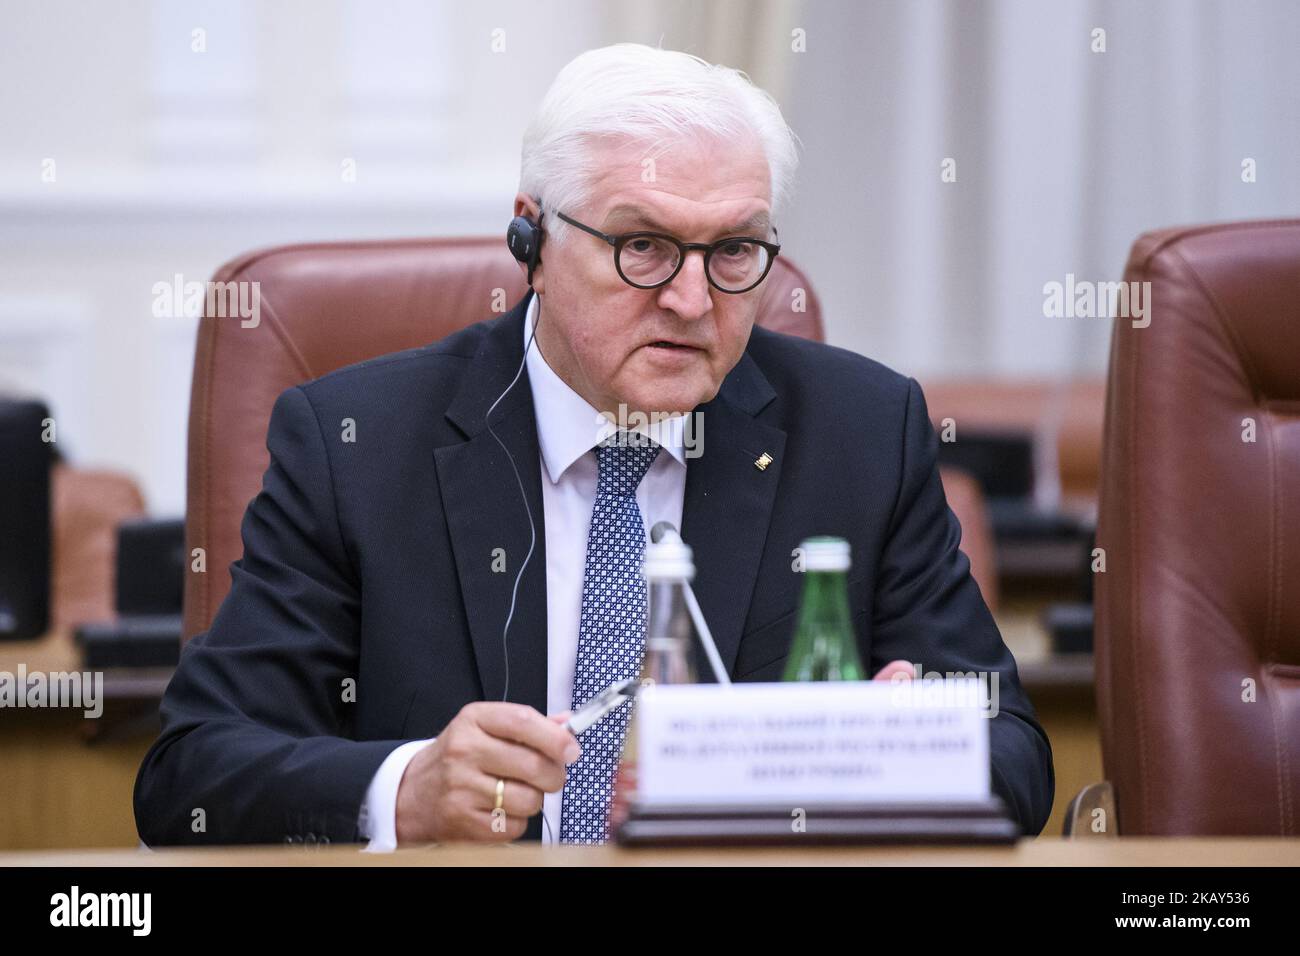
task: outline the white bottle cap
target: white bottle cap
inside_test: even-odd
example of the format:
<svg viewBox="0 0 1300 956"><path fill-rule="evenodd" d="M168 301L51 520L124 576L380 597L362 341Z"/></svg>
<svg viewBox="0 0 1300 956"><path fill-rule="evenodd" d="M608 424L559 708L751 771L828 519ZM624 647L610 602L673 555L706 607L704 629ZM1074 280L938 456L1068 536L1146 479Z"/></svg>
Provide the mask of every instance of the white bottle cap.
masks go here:
<svg viewBox="0 0 1300 956"><path fill-rule="evenodd" d="M847 572L851 565L851 556L849 543L843 538L824 536L805 539L801 544L804 560L805 571Z"/></svg>
<svg viewBox="0 0 1300 956"><path fill-rule="evenodd" d="M648 581L661 580L693 580L695 570L692 550L678 535L670 534L665 536L658 542L647 542L643 567L644 576Z"/></svg>

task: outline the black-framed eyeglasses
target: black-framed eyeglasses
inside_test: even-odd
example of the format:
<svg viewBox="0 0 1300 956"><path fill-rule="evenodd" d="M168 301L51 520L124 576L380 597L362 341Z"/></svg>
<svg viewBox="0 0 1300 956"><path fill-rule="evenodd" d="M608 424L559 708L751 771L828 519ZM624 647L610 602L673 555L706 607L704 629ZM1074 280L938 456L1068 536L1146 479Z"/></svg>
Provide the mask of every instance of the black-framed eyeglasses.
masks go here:
<svg viewBox="0 0 1300 956"><path fill-rule="evenodd" d="M670 283L679 272L689 251L698 249L703 253L705 273L710 285L722 292L734 295L750 291L764 280L780 250L780 245L753 237L726 237L711 243L685 243L669 235L650 231L638 231L615 235L606 234L557 211L558 218L613 246L616 271L627 284L640 289L654 289Z"/></svg>

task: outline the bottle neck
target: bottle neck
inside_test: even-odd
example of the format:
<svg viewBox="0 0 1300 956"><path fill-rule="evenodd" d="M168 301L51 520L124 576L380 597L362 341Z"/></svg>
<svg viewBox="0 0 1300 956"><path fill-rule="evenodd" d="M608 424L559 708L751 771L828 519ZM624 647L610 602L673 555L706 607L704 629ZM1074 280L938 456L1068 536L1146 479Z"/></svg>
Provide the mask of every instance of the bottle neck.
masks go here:
<svg viewBox="0 0 1300 956"><path fill-rule="evenodd" d="M846 571L821 571L805 571L802 601L802 608L816 612L820 616L828 614L842 614L848 617L848 605Z"/></svg>

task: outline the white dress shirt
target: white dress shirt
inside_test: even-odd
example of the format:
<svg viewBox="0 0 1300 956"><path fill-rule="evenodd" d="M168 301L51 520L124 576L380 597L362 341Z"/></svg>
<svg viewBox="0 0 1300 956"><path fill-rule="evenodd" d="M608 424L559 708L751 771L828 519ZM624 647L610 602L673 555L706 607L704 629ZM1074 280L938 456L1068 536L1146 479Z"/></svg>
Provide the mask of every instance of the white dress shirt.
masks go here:
<svg viewBox="0 0 1300 956"><path fill-rule="evenodd" d="M618 427L569 387L550 367L535 340L525 357L537 422L545 532L548 643L547 714L555 714L572 709L572 692L577 650L587 539L597 490L598 466L594 446ZM687 469L683 439L683 419L678 416L651 423L645 431L664 448L640 483L636 496L647 533L656 522L668 520L680 529ZM403 743L386 758L369 785L360 820L361 833L370 839L366 850L390 850L396 848L396 796L404 771L418 750L432 743L432 738ZM563 795L562 791L544 796L543 842L550 843L558 837ZM532 295L524 324L525 345L538 317L539 297Z"/></svg>

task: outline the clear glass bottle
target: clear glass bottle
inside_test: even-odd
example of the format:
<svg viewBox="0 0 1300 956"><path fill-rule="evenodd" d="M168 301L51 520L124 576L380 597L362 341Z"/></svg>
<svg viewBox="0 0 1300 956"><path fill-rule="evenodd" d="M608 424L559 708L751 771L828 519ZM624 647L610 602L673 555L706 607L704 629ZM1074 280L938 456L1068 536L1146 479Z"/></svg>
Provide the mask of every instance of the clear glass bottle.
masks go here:
<svg viewBox="0 0 1300 956"><path fill-rule="evenodd" d="M644 654L640 676L641 687L663 684L696 683L695 653L697 644L694 627L686 602L684 585L695 577L692 550L674 533L669 533L658 542L647 543L643 568L647 584L647 621ZM625 818L636 789L637 719L636 711L637 701L624 705L632 708L621 754L609 816L608 833L613 834Z"/></svg>

